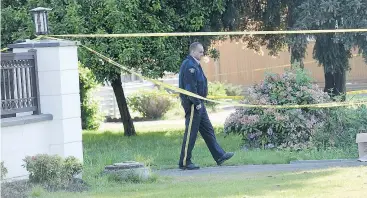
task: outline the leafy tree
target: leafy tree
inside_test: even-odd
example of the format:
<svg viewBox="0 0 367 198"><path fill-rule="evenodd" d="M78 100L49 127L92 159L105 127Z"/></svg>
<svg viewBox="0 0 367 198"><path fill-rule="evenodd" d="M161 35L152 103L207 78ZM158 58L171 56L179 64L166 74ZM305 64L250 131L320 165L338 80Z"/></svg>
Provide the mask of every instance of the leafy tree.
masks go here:
<svg viewBox="0 0 367 198"><path fill-rule="evenodd" d="M357 28L367 28L367 2L364 0L325 0L321 1L315 0L246 0L235 3L238 11L234 17L239 21L233 25L232 29L243 30L289 30L300 29L304 30L311 29ZM365 58L367 63L367 47L366 33L347 33L343 34L337 33L335 34L304 34L284 35L280 34L276 35L268 35L233 37L236 39L243 39L249 48L260 50L260 46L266 45L271 54L276 54L280 51L288 48L291 53L291 63L299 62L302 68L307 45L310 39L314 39L315 41L313 56L324 68L325 76L325 92L330 92L331 95L339 95L345 93L346 75L346 71L350 70L348 60L351 56L350 50L354 47L358 47Z"/></svg>
<svg viewBox="0 0 367 198"><path fill-rule="evenodd" d="M93 74L88 68L79 63L78 62L79 77L80 97L81 113L82 129L91 130L96 130L99 128L100 124L103 120L103 116L101 115L99 111L99 107L97 102L93 97L93 93L98 84Z"/></svg>
<svg viewBox="0 0 367 198"><path fill-rule="evenodd" d="M40 6L54 8L49 14L50 28L52 34L70 34L85 33L92 34L99 33L103 34L122 33L203 31L219 31L233 24L230 16L234 8L232 0L205 0L194 1L164 0L160 1L152 0L132 0L128 1L118 0L42 0L38 1L34 0L26 1L17 0L13 1L5 0L2 5L6 12L1 17L7 16L4 27L2 22L2 30L12 25L12 29L7 30L2 43L9 43L19 38L29 38L33 36L33 27L31 23L31 15L27 12L33 8ZM165 71L172 72L177 72L181 61L187 53L188 46L192 41L200 40L205 46L209 46L210 42L218 37L182 37L104 38L84 38L79 40L83 43L100 52L109 56L114 60L151 78L163 77ZM107 82L112 84L124 126L125 135L130 136L136 134L127 105L124 92L121 83L121 72L119 68L108 65L97 57L84 50L79 50L80 59L83 64L91 69L99 82ZM15 12L18 18L11 18ZM13 25L14 20L19 23ZM22 32L17 35L13 32Z"/></svg>
<svg viewBox="0 0 367 198"><path fill-rule="evenodd" d="M349 60L352 56L351 51L354 48L358 48L363 55L367 64L367 33L348 33L338 34L331 33L327 34L319 34L313 35L316 40L313 53L313 57L324 67L325 85L325 91L329 92L333 95L338 95L345 94L346 90L346 72L350 69ZM296 9L300 16L294 26L301 29L326 29L341 28L345 29L352 28L367 28L367 1L363 0L340 0L326 1L306 0Z"/></svg>
<svg viewBox="0 0 367 198"><path fill-rule="evenodd" d="M27 2L26 0L2 0L1 3L1 48L7 47L7 45L12 43L18 39L31 38L34 34L32 19L29 10L26 6Z"/></svg>

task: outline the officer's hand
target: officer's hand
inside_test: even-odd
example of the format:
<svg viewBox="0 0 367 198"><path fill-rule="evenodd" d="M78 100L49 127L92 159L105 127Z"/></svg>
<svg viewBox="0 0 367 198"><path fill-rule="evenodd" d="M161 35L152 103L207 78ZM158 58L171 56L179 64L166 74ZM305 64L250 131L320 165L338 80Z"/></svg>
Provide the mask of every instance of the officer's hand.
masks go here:
<svg viewBox="0 0 367 198"><path fill-rule="evenodd" d="M201 107L201 104L197 105L196 108L197 110L201 109L202 105Z"/></svg>

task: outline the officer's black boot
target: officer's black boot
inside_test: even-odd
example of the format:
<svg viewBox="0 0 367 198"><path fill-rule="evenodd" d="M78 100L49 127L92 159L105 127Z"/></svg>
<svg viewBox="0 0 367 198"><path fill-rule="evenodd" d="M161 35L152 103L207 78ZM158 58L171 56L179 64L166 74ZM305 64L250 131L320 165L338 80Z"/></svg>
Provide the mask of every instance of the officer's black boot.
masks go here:
<svg viewBox="0 0 367 198"><path fill-rule="evenodd" d="M191 163L186 166L179 166L180 169L185 170L196 170L200 168L200 167L192 163Z"/></svg>
<svg viewBox="0 0 367 198"><path fill-rule="evenodd" d="M217 165L219 165L223 164L223 162L231 158L232 156L233 158L234 153L232 152L228 152L226 153L222 156L222 157L217 160Z"/></svg>

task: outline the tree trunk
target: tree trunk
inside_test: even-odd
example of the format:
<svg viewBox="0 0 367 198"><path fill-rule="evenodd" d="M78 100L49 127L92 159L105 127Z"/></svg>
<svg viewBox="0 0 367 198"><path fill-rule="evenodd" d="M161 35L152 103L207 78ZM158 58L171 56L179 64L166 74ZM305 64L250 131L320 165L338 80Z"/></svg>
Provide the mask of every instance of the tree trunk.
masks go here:
<svg viewBox="0 0 367 198"><path fill-rule="evenodd" d="M303 58L299 58L299 57L296 58L294 49L292 47L291 49L291 68L296 67L294 66L298 66L302 69L304 69L304 65Z"/></svg>
<svg viewBox="0 0 367 198"><path fill-rule="evenodd" d="M316 42L314 47L313 56L315 59L319 61L319 64L323 65L324 69L325 82L325 86L324 91L329 93L330 96L341 96L341 100L345 102L346 86L346 73L349 67L350 51L346 49L342 42L335 42L334 38L334 34L321 34L316 36Z"/></svg>
<svg viewBox="0 0 367 198"><path fill-rule="evenodd" d="M124 135L127 136L132 136L136 135L136 133L133 122L131 118L124 93L122 86L121 80L121 76L119 74L118 77L114 80L111 83L116 99L121 117L121 121L123 122L124 130Z"/></svg>
<svg viewBox="0 0 367 198"><path fill-rule="evenodd" d="M342 101L345 101L346 99L346 72L347 71L343 70L342 71L335 73L335 95L340 96L342 96Z"/></svg>
<svg viewBox="0 0 367 198"><path fill-rule="evenodd" d="M325 78L325 86L324 91L329 93L330 96L341 96L342 101L345 101L346 99L346 95L345 97L346 91L346 71L344 70L340 70L334 73L329 72L324 74Z"/></svg>
<svg viewBox="0 0 367 198"><path fill-rule="evenodd" d="M330 72L324 72L325 84L324 88L324 92L330 93L329 94L331 97L334 93L335 82L334 81L334 75Z"/></svg>

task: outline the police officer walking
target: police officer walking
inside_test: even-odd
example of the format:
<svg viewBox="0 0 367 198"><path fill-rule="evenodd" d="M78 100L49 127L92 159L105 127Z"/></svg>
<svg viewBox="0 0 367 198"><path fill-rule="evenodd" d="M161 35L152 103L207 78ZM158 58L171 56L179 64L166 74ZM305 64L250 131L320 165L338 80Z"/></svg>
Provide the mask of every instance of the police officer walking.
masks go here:
<svg viewBox="0 0 367 198"><path fill-rule="evenodd" d="M235 154L232 152L225 152L218 143L215 136L213 127L209 119L206 108L203 102L203 100L182 94L180 94L181 102L185 112L185 132L182 145L179 163L179 168L185 170L185 169L190 170L199 169L200 167L196 165L191 161L192 151L194 147L198 131L200 132L212 156L217 163L217 165L221 165L225 161L231 158ZM180 67L179 80L179 88L184 89L201 96L206 97L208 93L207 79L200 65L200 60L204 55L204 50L202 44L195 42L190 45L189 54Z"/></svg>

